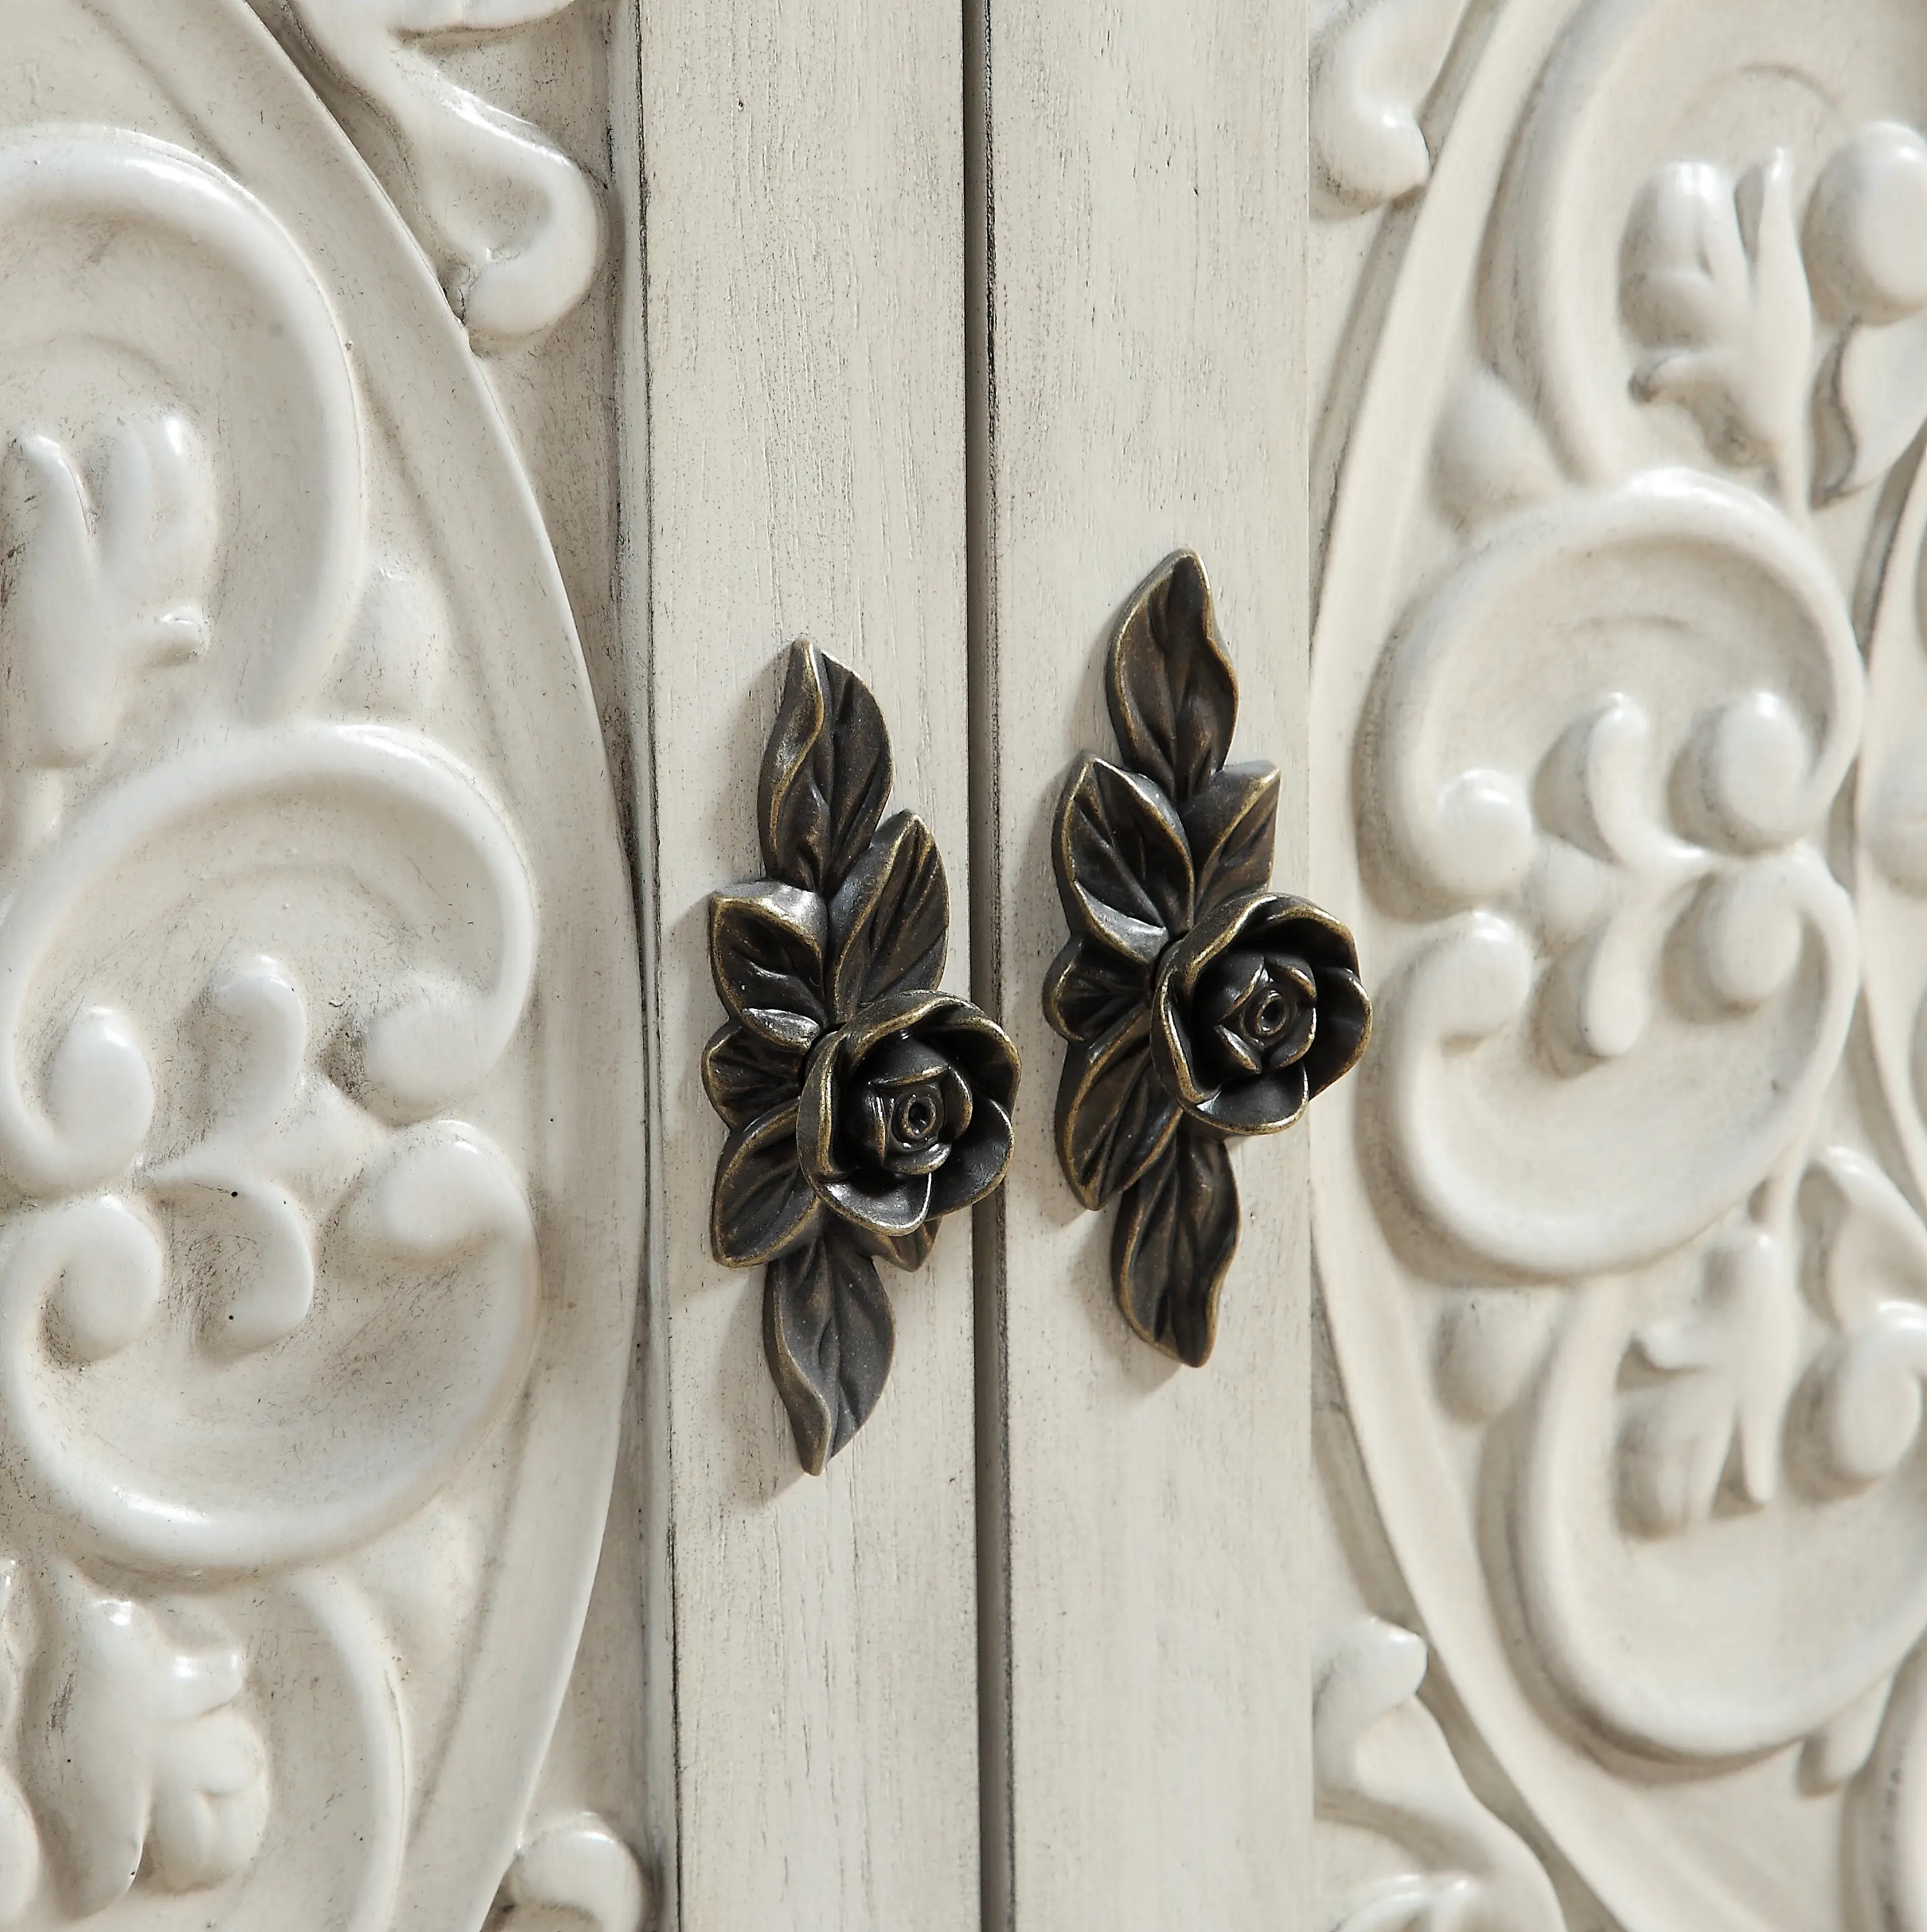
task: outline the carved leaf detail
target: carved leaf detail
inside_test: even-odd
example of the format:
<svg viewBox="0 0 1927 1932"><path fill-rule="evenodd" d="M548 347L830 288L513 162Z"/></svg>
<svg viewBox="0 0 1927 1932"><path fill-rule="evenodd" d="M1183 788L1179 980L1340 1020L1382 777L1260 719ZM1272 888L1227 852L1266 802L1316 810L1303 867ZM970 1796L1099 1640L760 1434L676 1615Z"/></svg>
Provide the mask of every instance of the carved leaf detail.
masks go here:
<svg viewBox="0 0 1927 1932"><path fill-rule="evenodd" d="M1716 453L1738 464L1767 466L1789 502L1805 500L1804 429L1814 332L1813 313L1792 201L1792 158L1778 151L1737 181L1710 163L1677 163L1660 170L1645 185L1629 218L1623 258L1623 306L1636 335L1651 352L1638 369L1635 387L1644 400L1678 401L1694 413Z"/></svg>
<svg viewBox="0 0 1927 1932"><path fill-rule="evenodd" d="M1068 913L1088 938L1141 969L1149 970L1170 941L1191 925L1194 902L1193 860L1184 826L1166 793L1146 778L1086 754L1071 774L1057 816L1053 852L1062 897Z"/></svg>
<svg viewBox="0 0 1927 1932"><path fill-rule="evenodd" d="M1341 212L1356 213L1399 198L1426 183L1433 160L1417 116L1437 84L1466 8L1467 0L1368 0L1329 35L1319 52L1311 103L1312 135L1322 193Z"/></svg>
<svg viewBox="0 0 1927 1932"><path fill-rule="evenodd" d="M151 1616L135 1603L96 1595L76 1576L66 1575L50 1592L55 1641L42 1660L37 1721L28 1726L26 1763L30 1786L51 1839L65 1894L82 1917L103 1910L127 1892L145 1860L157 1882L175 1891L218 1885L247 1865L262 1840L270 1802L265 1752L258 1734L236 1707L244 1684L240 1652L223 1645L178 1652L164 1641Z"/></svg>
<svg viewBox="0 0 1927 1932"><path fill-rule="evenodd" d="M1777 1234L1751 1225L1717 1241L1707 1256L1701 1297L1686 1314L1643 1328L1635 1341L1638 1358L1665 1379L1638 1402L1623 1438L1621 1475L1623 1506L1633 1526L1648 1534L1672 1534L1707 1519L1728 1470L1740 1499L1756 1508L1771 1501L1778 1491L1782 1426L1800 1339L1799 1312L1785 1244Z"/></svg>
<svg viewBox="0 0 1927 1932"><path fill-rule="evenodd" d="M1242 894L1263 891L1270 882L1282 778L1276 766L1254 762L1226 766L1188 803L1181 814L1195 870L1195 916L1200 920L1215 909Z"/></svg>
<svg viewBox="0 0 1927 1932"><path fill-rule="evenodd" d="M1425 1862L1421 1869L1380 1883L1350 1904L1338 1922L1338 1932L1564 1932L1565 1918L1546 1872L1516 1834L1484 1806L1466 1782L1444 1732L1417 1696L1428 1664L1425 1644L1416 1636L1374 1618L1359 1619L1322 1673L1314 1705L1314 1744L1319 1813L1365 1828L1392 1840Z"/></svg>
<svg viewBox="0 0 1927 1932"><path fill-rule="evenodd" d="M934 987L941 976L947 947L949 915L947 884L940 854L928 825L907 811L889 820L855 863L831 902L829 989L834 1016L841 1022L853 1019L863 1008L901 992Z"/></svg>
<svg viewBox="0 0 1927 1932"><path fill-rule="evenodd" d="M349 118L370 107L385 124L388 139L362 143L442 278L451 302L479 350L507 349L546 332L576 307L589 290L601 260L603 229L598 198L583 172L546 134L451 81L420 43L424 36L492 33L517 28L564 11L573 0L282 0L304 42L354 92Z"/></svg>
<svg viewBox="0 0 1927 1932"><path fill-rule="evenodd" d="M1831 1478L1846 1489L1866 1487L1895 1470L1920 1436L1927 1368L1927 1226L1875 1163L1849 1149L1831 1148L1816 1158L1806 1190L1818 1214L1818 1276L1822 1298L1838 1333L1815 1366L1807 1424L1813 1445Z"/></svg>
<svg viewBox="0 0 1927 1932"><path fill-rule="evenodd" d="M183 663L201 654L208 639L203 598L211 578L217 527L213 472L196 440L181 418L169 416L130 423L109 438L97 490L91 490L70 452L37 434L16 436L0 466L0 625L9 692L4 727L10 768L52 770L86 765L108 748L118 724L127 677L148 668Z"/></svg>
<svg viewBox="0 0 1927 1932"><path fill-rule="evenodd" d="M1142 1006L1128 1014L1089 1047L1078 1046L1066 1056L1059 1096L1059 1135L1067 1178L1080 1202L1094 1210L1137 1180L1167 1148L1176 1126L1180 1109L1158 1074L1151 1048L1149 1012Z"/></svg>
<svg viewBox="0 0 1927 1932"><path fill-rule="evenodd" d="M765 866L772 877L826 896L840 884L875 834L892 786L892 758L888 736L880 708L867 686L844 665L801 640L790 649L784 691L759 782L759 820Z"/></svg>
<svg viewBox="0 0 1927 1932"><path fill-rule="evenodd" d="M1212 599L1200 562L1188 551L1168 559L1136 593L1118 627L1107 668L1107 692L1113 724L1126 760L1182 809L1215 776L1227 758L1237 715L1236 678L1218 636Z"/></svg>
<svg viewBox="0 0 1927 1932"><path fill-rule="evenodd" d="M543 1932L564 1923L587 1932L643 1932L650 1895L634 1856L604 1820L585 1813L545 1822L523 1842L502 1888L509 1909L502 1932Z"/></svg>
<svg viewBox="0 0 1927 1932"><path fill-rule="evenodd" d="M1239 1227L1236 1184L1223 1139L1185 1124L1170 1138L1161 1155L1124 1195L1113 1234L1113 1274L1121 1309L1131 1327L1144 1340L1191 1367L1207 1362L1214 1346L1218 1295L1237 1246Z"/></svg>
<svg viewBox="0 0 1927 1932"><path fill-rule="evenodd" d="M800 1461L808 1473L819 1475L869 1418L886 1381L894 1349L894 1317L873 1260L833 1222L818 1239L772 1262L766 1273L764 1341L769 1366L790 1420Z"/></svg>

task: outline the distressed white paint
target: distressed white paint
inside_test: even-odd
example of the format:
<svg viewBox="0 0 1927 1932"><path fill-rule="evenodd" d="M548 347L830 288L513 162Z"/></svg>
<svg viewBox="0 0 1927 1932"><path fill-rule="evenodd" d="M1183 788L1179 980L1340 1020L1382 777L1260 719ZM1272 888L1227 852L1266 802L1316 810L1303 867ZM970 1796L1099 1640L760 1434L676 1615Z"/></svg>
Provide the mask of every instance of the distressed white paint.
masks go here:
<svg viewBox="0 0 1927 1932"><path fill-rule="evenodd" d="M1113 1304L1107 1266L1110 1219L1079 1212L1057 1168L1050 1125L1061 1045L1042 1022L1040 988L1064 932L1049 861L1049 829L1065 771L1079 749L1109 750L1101 652L1115 612L1151 568L1181 544L1203 557L1242 689L1238 751L1281 763L1286 784L1277 880L1302 884L1305 646L1302 267L1307 190L1304 23L1299 7L1216 0L1189 8L990 1L985 130L990 260L987 460L978 536L996 752L993 888L977 988L1015 1034L1031 1072L1004 1219L1001 1306L1008 1576L1008 1802L992 1808L1009 1840L1010 1924L1227 1932L1305 1923L1310 1679L1299 1565L1307 1458L1304 1149L1287 1135L1234 1153L1245 1219L1209 1366L1183 1371L1134 1339Z"/></svg>
<svg viewBox="0 0 1927 1932"><path fill-rule="evenodd" d="M761 871L755 831L757 775L790 640L805 634L870 682L892 731L899 802L927 814L948 863L955 920L947 984L962 988L966 970L963 233L961 38L954 14L840 0L717 0L643 10L640 52L645 283L626 323L629 570L638 711L651 710L643 878L653 897L656 1232L652 1330L664 1352L671 1492L680 1923L841 1932L975 1926L978 1892L970 1229L947 1226L929 1266L889 1282L898 1314L895 1366L878 1412L821 1480L805 1478L763 1357L761 1272L723 1270L708 1250L710 1179L723 1136L700 1091L697 1056L721 1018L706 958L707 894Z"/></svg>

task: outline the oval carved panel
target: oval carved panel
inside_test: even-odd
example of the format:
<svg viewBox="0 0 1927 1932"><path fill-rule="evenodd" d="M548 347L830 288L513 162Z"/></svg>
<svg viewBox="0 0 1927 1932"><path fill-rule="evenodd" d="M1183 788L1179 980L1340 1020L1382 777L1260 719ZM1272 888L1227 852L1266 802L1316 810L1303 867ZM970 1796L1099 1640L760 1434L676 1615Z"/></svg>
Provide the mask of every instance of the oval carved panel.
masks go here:
<svg viewBox="0 0 1927 1932"><path fill-rule="evenodd" d="M640 1012L624 869L588 687L556 566L508 436L427 263L305 82L239 0L0 0L0 1928L479 1925L511 1860L579 1630L608 1502L640 1245Z"/></svg>
<svg viewBox="0 0 1927 1932"><path fill-rule="evenodd" d="M1917 1852L1927 1581L1927 634L1920 434L1927 411L1927 15L1893 0L1514 0L1496 13L1425 188L1353 431L1328 547L1314 662L1314 891L1354 926L1383 1029L1359 1084L1312 1126L1320 1270L1347 1394L1377 1498L1440 1667L1552 1836L1629 1929L1927 1927L1927 1868Z"/></svg>

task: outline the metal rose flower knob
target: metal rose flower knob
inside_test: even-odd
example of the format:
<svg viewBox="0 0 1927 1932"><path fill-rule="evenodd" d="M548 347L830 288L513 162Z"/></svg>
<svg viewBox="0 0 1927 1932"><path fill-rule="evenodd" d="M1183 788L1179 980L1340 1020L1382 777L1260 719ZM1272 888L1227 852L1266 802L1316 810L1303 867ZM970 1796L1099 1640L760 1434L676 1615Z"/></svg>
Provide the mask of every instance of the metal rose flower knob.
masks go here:
<svg viewBox="0 0 1927 1932"><path fill-rule="evenodd" d="M1108 706L1125 763L1084 756L1070 774L1058 815L1053 851L1071 938L1050 970L1044 1001L1049 1022L1070 1044L1059 1091L1056 1136L1063 1169L1079 1201L1092 1210L1122 1196L1111 1251L1113 1284L1124 1318L1141 1337L1192 1366L1205 1363L1214 1344L1218 1293L1237 1244L1239 1213L1227 1137L1283 1130L1362 1056L1371 1021L1351 934L1315 905L1269 891L1281 779L1270 763L1226 764L1236 715L1236 683L1218 634L1208 584L1197 558L1185 552L1168 559L1135 594L1113 634L1107 674Z"/></svg>
<svg viewBox="0 0 1927 1932"><path fill-rule="evenodd" d="M709 947L716 987L730 1018L706 1048L703 1078L712 1104L730 1130L715 1178L711 1239L718 1260L738 1268L766 1264L765 1349L806 1469L819 1474L874 1410L891 1365L895 1322L875 1259L914 1270L929 1256L942 1217L973 1205L1000 1185L1010 1161L1018 1056L1002 1029L965 999L935 990L946 958L949 910L943 865L929 827L909 811L881 822L892 782L889 736L872 693L847 668L802 642L790 650L785 688L763 766L759 805L762 851L771 878L713 896Z"/></svg>

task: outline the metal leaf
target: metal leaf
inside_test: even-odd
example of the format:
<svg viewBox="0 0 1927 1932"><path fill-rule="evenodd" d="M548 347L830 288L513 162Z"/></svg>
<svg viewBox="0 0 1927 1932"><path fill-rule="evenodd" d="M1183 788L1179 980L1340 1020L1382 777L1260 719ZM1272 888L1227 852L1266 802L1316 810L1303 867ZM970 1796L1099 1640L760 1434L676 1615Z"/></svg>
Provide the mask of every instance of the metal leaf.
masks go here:
<svg viewBox="0 0 1927 1932"><path fill-rule="evenodd" d="M819 1475L871 1414L887 1378L894 1347L894 1321L890 1303L871 1257L832 1226L820 1239L772 1264L766 1274L765 1338L768 1363L790 1417L801 1462L807 1472Z"/></svg>
<svg viewBox="0 0 1927 1932"><path fill-rule="evenodd" d="M732 1021L718 1030L706 1047L702 1061L702 1076L712 1106L731 1130L739 1129L796 1100L805 1060L801 1051L772 1042L742 1024Z"/></svg>
<svg viewBox="0 0 1927 1932"><path fill-rule="evenodd" d="M1140 1336L1189 1366L1201 1366L1209 1359L1215 1340L1218 1293L1236 1250L1239 1234L1239 1207L1234 1177L1223 1140L1186 1126L1173 1136L1161 1160L1124 1196L1113 1236L1112 1275L1119 1304L1126 1321Z"/></svg>
<svg viewBox="0 0 1927 1932"><path fill-rule="evenodd" d="M766 867L775 876L827 896L840 884L877 831L892 783L891 752L881 710L866 686L847 668L802 640L791 646L784 692L763 766L759 792L759 824Z"/></svg>
<svg viewBox="0 0 1927 1932"><path fill-rule="evenodd" d="M1065 788L1056 821L1053 856L1062 902L1072 926L1102 945L1148 969L1173 937L1188 929L1193 914L1192 857L1182 823L1166 795L1151 781L1088 754L1080 760Z"/></svg>
<svg viewBox="0 0 1927 1932"><path fill-rule="evenodd" d="M1124 959L1109 949L1074 937L1062 949L1047 974L1044 998L1044 1013L1053 1030L1067 1040L1086 1045L1107 1032L1133 1007L1147 1002L1151 984L1149 971L1136 961Z"/></svg>
<svg viewBox="0 0 1927 1932"><path fill-rule="evenodd" d="M1278 769L1266 761L1227 766L1185 806L1181 815L1191 849L1196 878L1196 915L1200 918L1213 908L1241 894L1263 891L1269 883L1274 854L1281 781Z"/></svg>
<svg viewBox="0 0 1927 1932"><path fill-rule="evenodd" d="M1209 590L1198 558L1185 550L1168 558L1133 597L1113 639L1108 667L1107 694L1114 730L1128 760L1182 806L1214 777L1225 762L1235 725L1237 703L1236 679L1218 637Z"/></svg>
<svg viewBox="0 0 1927 1932"><path fill-rule="evenodd" d="M1059 1090L1056 1130L1060 1160L1072 1190L1085 1208L1096 1208L1137 1181L1167 1149L1176 1124L1180 1109L1158 1076L1150 1046L1149 1014L1141 1008L1126 1016L1095 1043L1067 1054Z"/></svg>
<svg viewBox="0 0 1927 1932"><path fill-rule="evenodd" d="M712 1195L712 1246L717 1260L728 1266L749 1267L793 1250L814 1236L826 1216L823 1204L801 1172L796 1139L798 1107L793 1102L730 1135L718 1163Z"/></svg>
<svg viewBox="0 0 1927 1932"><path fill-rule="evenodd" d="M829 910L817 895L772 881L761 881L712 895L709 946L712 974L719 995L731 1014L764 1038L795 1050L807 1048L828 1020L823 988Z"/></svg>
<svg viewBox="0 0 1927 1932"><path fill-rule="evenodd" d="M942 973L948 944L948 888L940 855L929 828L914 814L904 812L891 818L857 860L831 902L829 989L833 1012L839 1022L847 1022L874 1001L901 990L934 987Z"/></svg>

